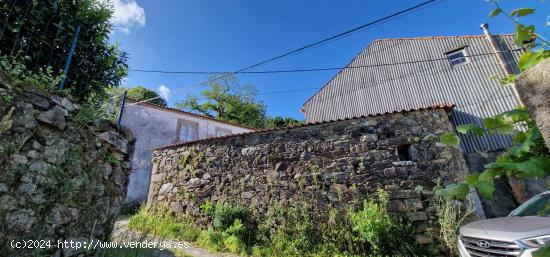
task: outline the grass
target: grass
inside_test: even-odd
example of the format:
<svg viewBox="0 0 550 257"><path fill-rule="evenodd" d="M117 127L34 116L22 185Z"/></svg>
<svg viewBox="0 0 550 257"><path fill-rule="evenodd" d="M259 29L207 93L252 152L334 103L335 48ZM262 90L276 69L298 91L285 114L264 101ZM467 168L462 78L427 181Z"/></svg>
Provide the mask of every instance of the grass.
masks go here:
<svg viewBox="0 0 550 257"><path fill-rule="evenodd" d="M178 239L192 242L196 241L199 235L199 230L195 227L193 222L183 221L178 222L174 218L162 215L157 215L149 214L145 208L141 208L134 216L132 216L128 224L129 228L147 235L152 235L164 238Z"/></svg>
<svg viewBox="0 0 550 257"><path fill-rule="evenodd" d="M240 237L243 232L243 226L240 221L236 222L224 231L211 229L201 230L195 226L193 221L183 218L183 220L177 220L173 217L157 213L148 213L146 209L142 207L135 215L131 217L127 227L144 234L170 239L184 240L188 242L194 242L212 252L229 252L237 254L247 254L247 246Z"/></svg>

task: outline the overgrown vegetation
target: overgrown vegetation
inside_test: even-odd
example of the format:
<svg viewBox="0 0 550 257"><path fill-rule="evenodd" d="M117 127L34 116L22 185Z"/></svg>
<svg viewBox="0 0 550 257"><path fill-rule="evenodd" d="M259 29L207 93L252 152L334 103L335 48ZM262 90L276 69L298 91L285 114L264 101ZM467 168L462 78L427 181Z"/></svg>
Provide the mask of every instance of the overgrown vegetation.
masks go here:
<svg viewBox="0 0 550 257"><path fill-rule="evenodd" d="M67 57L78 27L80 27L77 44L68 74L65 80L65 88L77 99L82 101L103 98L107 89L119 86L121 79L127 74L126 54L119 50L118 46L108 42L108 36L111 31L110 19L112 12L108 2L95 0L84 0L78 1L58 0L56 1L0 1L0 13L2 30L0 34L0 55L9 56L15 61L25 66L29 72L38 74L43 73L51 73L53 78L59 78L65 65ZM42 85L51 89L52 83L30 83L36 86Z"/></svg>
<svg viewBox="0 0 550 257"><path fill-rule="evenodd" d="M465 220L473 213L473 207L469 204L465 204L464 202L451 199L440 196L435 196L432 203L436 210L440 232L440 239L449 252L451 256L458 256L458 248L457 244L458 240L458 233L460 226L464 224Z"/></svg>
<svg viewBox="0 0 550 257"><path fill-rule="evenodd" d="M369 199L364 202L362 209L356 211L351 207L346 209L331 207L328 211L328 218L322 218L321 211L304 199L284 206L271 205L263 216L258 219L246 207L206 202L200 206L201 212L210 222L198 232L198 227L188 226L195 223L187 218L182 223L180 216L166 211L158 211L148 212L144 209L130 219L129 228L159 236L193 241L199 245L213 251L225 251L233 253L261 257L268 256L423 256L431 253L416 244L414 236L415 230L407 218L393 216L386 209L388 195L383 191L378 191L378 200Z"/></svg>

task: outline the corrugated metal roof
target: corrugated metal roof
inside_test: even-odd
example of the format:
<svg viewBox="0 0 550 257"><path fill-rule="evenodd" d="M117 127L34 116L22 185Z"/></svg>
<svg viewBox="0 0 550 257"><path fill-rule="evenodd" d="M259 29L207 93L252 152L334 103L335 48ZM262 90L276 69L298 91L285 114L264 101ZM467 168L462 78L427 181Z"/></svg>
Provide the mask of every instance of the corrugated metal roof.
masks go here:
<svg viewBox="0 0 550 257"><path fill-rule="evenodd" d="M239 127L252 130L258 130L257 128L249 127L250 126L241 125L231 122L225 121L207 116L186 111L181 110L176 108L169 107L156 104L149 102L140 102L136 100L127 97L127 101L133 104L145 106L157 109L163 110L180 113L190 115L196 117L210 120L221 123L227 124L232 126Z"/></svg>
<svg viewBox="0 0 550 257"><path fill-rule="evenodd" d="M263 129L249 132L234 134L223 136L217 137L213 137L191 141L176 143L152 149L155 150L160 150L174 148L184 145L195 144L193 143L215 140L223 138L234 137L245 135L267 132L279 131L309 126L318 125L334 122L344 121L345 120L360 119L370 117L380 116L395 113L407 112L438 109L452 110L455 106L454 104L446 103L441 103L430 106L410 109L405 109L397 111L364 115L339 119L308 123L286 127L279 128L275 128Z"/></svg>
<svg viewBox="0 0 550 257"><path fill-rule="evenodd" d="M305 103L302 108L309 122L313 122L378 113L391 112L395 110L412 109L422 106L430 106L434 103L449 102L456 104L451 121L456 125L471 123L482 125L482 119L517 107L519 103L513 92L512 88L501 85L497 78L503 78L505 74L495 54L486 54L493 52L491 45L484 35L473 36L431 37L390 39L376 40L362 51L347 67L357 67L343 69ZM479 137L467 135L462 137L462 147L465 152L485 151L499 149L509 146L511 141L509 136L499 135ZM513 35L495 35L512 67L518 72L516 64L521 52L516 51L513 41ZM453 67L447 59L445 53L462 47L466 49L470 63ZM375 66L376 64L401 63L394 65ZM431 61L415 62L419 60L435 60Z"/></svg>

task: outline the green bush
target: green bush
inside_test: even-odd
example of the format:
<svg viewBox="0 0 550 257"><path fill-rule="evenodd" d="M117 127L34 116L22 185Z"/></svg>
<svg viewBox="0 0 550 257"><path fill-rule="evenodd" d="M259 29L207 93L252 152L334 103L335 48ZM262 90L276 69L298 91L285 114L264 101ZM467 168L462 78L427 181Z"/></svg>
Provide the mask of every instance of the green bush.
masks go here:
<svg viewBox="0 0 550 257"><path fill-rule="evenodd" d="M225 249L232 253L241 254L241 253L246 254L247 252L247 248L246 244L237 237L232 235L226 238L223 243L224 243Z"/></svg>
<svg viewBox="0 0 550 257"><path fill-rule="evenodd" d="M119 86L127 72L127 55L119 49L117 44L113 44L108 39L112 26L109 20L112 14L111 8L108 2L96 0L81 0L77 1L65 0L58 0L54 1L0 1L0 16L3 20L2 36L0 42L0 53L12 57L25 65L28 70L34 73L47 72L48 69L57 75L61 74L66 62L68 52L76 33L77 25L81 27L76 47L64 87L76 98L83 101L100 98L104 95L106 89Z"/></svg>
<svg viewBox="0 0 550 257"><path fill-rule="evenodd" d="M226 238L222 232L216 231L210 228L210 229L205 230L201 231L197 241L198 244L206 248L211 251L219 251L217 252L224 250L225 246L224 245L225 238Z"/></svg>
<svg viewBox="0 0 550 257"><path fill-rule="evenodd" d="M173 217L166 215L168 214L152 213L148 213L146 209L142 208L139 212L130 218L128 225L129 228L142 232L146 234L150 234L161 237L179 239L189 241L195 241L198 236L198 230L194 223L187 220L178 221Z"/></svg>
<svg viewBox="0 0 550 257"><path fill-rule="evenodd" d="M207 201L200 206L200 210L206 215L210 217L213 217L215 212L215 206L212 202L208 201Z"/></svg>
<svg viewBox="0 0 550 257"><path fill-rule="evenodd" d="M386 207L388 200L388 194L382 190L378 190L378 196L379 198L377 202L370 199L365 201L362 210L350 213L350 217L352 224L352 228L354 232L358 233L356 240L367 242L370 249L370 254L376 256L386 256L419 255L423 250L416 245L414 236L415 232L413 227L409 220L403 216L399 217L395 217L386 211Z"/></svg>
<svg viewBox="0 0 550 257"><path fill-rule="evenodd" d="M215 208L214 213L213 225L216 230L220 231L224 231L229 228L233 224L236 219L243 221L247 221L248 215L249 214L247 209L243 207L237 207L231 206L227 204L217 204Z"/></svg>
<svg viewBox="0 0 550 257"><path fill-rule="evenodd" d="M44 69L39 69L33 72L28 70L24 63L18 61L12 57L4 56L0 56L0 69L8 74L12 80L14 85L25 84L29 84L43 91L48 92L53 91L59 83L61 77L59 75L55 75L50 66Z"/></svg>

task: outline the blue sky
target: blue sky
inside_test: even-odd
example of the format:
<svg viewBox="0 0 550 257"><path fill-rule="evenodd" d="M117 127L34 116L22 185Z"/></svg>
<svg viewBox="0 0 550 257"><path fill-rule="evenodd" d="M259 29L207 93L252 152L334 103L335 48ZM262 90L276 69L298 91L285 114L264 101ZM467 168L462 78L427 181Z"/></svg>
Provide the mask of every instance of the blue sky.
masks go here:
<svg viewBox="0 0 550 257"><path fill-rule="evenodd" d="M204 71L233 71L341 32L422 2L418 0L368 0L346 1L310 0L217 0L165 0L160 2L151 0L113 0L116 9L113 22L116 28L110 39L118 42L129 55L129 69ZM307 51L260 67L253 70L300 69L344 66L374 39L402 37L481 34L480 23L489 22L491 33L513 33L514 25L503 17L487 18L493 6L484 0L447 0L437 4L322 46ZM302 105L315 91L308 88L319 88L335 75L336 71L272 74L244 74L238 76L242 84L254 84L259 92L258 98L267 105L268 115L292 116L301 120L304 116L298 111ZM197 88L190 91L178 92L174 91L205 80L206 75L189 75L130 72L124 82L125 86L131 87L140 84L158 92L162 84L173 92L167 103L172 105L190 93L198 94L203 88ZM527 6L536 8L536 14L525 19L525 23L535 24L543 35L548 36L550 29L544 26L550 14L550 5L549 1L525 0L504 0L501 5L508 10ZM308 89L309 90L280 94L271 94L269 92Z"/></svg>

